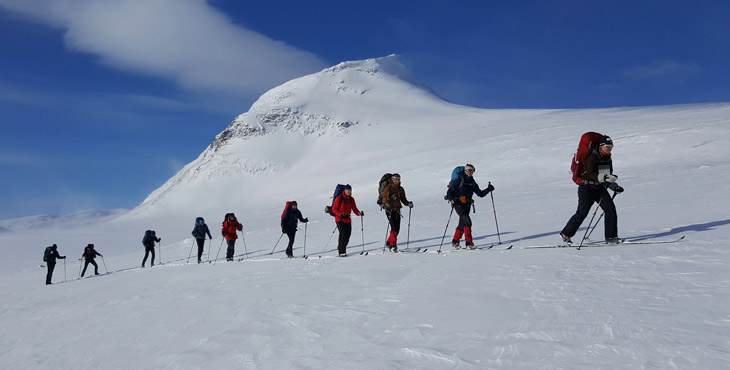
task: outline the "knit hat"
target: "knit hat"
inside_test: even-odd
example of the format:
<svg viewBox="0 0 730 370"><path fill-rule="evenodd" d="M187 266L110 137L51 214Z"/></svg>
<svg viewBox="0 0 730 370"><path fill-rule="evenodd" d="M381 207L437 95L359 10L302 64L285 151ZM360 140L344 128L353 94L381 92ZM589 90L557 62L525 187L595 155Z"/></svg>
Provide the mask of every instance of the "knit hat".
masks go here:
<svg viewBox="0 0 730 370"><path fill-rule="evenodd" d="M600 139L599 145L606 145L613 146L613 142L611 138L609 136L605 135Z"/></svg>
<svg viewBox="0 0 730 370"><path fill-rule="evenodd" d="M350 184L346 184L344 188L344 190L351 190L352 188Z"/></svg>
<svg viewBox="0 0 730 370"><path fill-rule="evenodd" d="M290 204L292 206L297 206L297 202L295 201L291 201Z"/></svg>

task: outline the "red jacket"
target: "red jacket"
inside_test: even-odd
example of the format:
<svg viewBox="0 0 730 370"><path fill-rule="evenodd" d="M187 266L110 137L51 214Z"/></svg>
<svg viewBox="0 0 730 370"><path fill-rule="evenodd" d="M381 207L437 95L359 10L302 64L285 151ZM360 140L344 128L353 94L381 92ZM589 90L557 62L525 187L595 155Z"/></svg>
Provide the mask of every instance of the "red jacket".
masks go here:
<svg viewBox="0 0 730 370"><path fill-rule="evenodd" d="M225 239L230 240L234 240L238 238L237 231L241 231L243 229L242 224L236 221L225 221L223 225L222 232L224 235Z"/></svg>
<svg viewBox="0 0 730 370"><path fill-rule="evenodd" d="M350 215L352 211L359 216L360 212L357 207L355 201L353 197L349 197L343 193L336 198L332 207L332 211L335 215L336 222L340 222L351 223ZM346 214L346 217L339 216L343 213Z"/></svg>

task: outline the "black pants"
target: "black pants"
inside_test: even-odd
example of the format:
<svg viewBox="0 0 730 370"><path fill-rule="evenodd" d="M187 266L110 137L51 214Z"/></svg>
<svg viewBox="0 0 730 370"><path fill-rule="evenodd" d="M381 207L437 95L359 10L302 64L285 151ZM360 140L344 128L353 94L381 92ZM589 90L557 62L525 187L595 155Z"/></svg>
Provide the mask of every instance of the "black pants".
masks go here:
<svg viewBox="0 0 730 370"><path fill-rule="evenodd" d="M81 276L82 277L84 276L86 271L89 264L91 264L94 266L95 270L95 275L98 275L98 266L96 262L92 259L86 259L86 260Z"/></svg>
<svg viewBox="0 0 730 370"><path fill-rule="evenodd" d="M289 256L293 256L293 245L295 240L295 236L297 231L296 227L285 229L284 230L289 240L288 245L286 249L286 255Z"/></svg>
<svg viewBox="0 0 730 370"><path fill-rule="evenodd" d="M594 203L598 202L604 213L604 234L606 239L610 238L614 238L618 236L617 221L617 214L614 202L605 187L592 185L580 185L578 189L578 206L575 214L568 221L561 233L570 237L574 236L582 223L589 213Z"/></svg>
<svg viewBox="0 0 730 370"><path fill-rule="evenodd" d="M337 226L339 231L338 248L338 254L346 254L346 248L349 243L350 235L351 237L352 228L351 223L343 222L337 222Z"/></svg>
<svg viewBox="0 0 730 370"><path fill-rule="evenodd" d="M204 251L205 239L196 238L196 240L198 247L198 262L201 262L201 259Z"/></svg>
<svg viewBox="0 0 730 370"><path fill-rule="evenodd" d="M235 253L235 247L236 239L226 239L227 244L226 259L228 260L232 260Z"/></svg>
<svg viewBox="0 0 730 370"><path fill-rule="evenodd" d="M145 263L146 262L149 255L151 254L151 266L154 266L155 254L155 249L154 245L152 246L145 246L145 255L142 262L142 266L144 267Z"/></svg>
<svg viewBox="0 0 730 370"><path fill-rule="evenodd" d="M386 216L389 222L391 230L397 234L400 230L401 221L402 217L399 211L398 210L394 210L392 211L386 211Z"/></svg>
<svg viewBox="0 0 730 370"><path fill-rule="evenodd" d="M470 217L471 205L470 201L467 203L457 203L453 206L455 211L459 217L459 221L457 227L457 229L463 230L464 227L472 227L472 221Z"/></svg>
<svg viewBox="0 0 730 370"><path fill-rule="evenodd" d="M53 272L55 268L56 262L48 262L47 265L48 270L47 273L46 280L46 284L51 284Z"/></svg>

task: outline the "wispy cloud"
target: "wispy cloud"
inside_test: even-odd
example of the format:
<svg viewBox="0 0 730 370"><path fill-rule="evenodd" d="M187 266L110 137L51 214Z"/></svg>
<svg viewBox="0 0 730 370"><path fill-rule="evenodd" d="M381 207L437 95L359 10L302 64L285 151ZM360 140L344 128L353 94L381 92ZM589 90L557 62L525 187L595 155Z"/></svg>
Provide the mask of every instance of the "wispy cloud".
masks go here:
<svg viewBox="0 0 730 370"><path fill-rule="evenodd" d="M101 62L113 68L165 78L173 81L188 91L245 96L256 94L289 80L324 68L326 64L315 55L234 24L229 17L202 0L0 0L0 6L64 31L67 49L97 56Z"/></svg>
<svg viewBox="0 0 730 370"><path fill-rule="evenodd" d="M628 81L636 81L658 79L667 80L677 82L683 82L696 76L702 72L702 68L698 65L693 63L684 63L672 60L662 60L646 65L628 67L621 72L622 78Z"/></svg>

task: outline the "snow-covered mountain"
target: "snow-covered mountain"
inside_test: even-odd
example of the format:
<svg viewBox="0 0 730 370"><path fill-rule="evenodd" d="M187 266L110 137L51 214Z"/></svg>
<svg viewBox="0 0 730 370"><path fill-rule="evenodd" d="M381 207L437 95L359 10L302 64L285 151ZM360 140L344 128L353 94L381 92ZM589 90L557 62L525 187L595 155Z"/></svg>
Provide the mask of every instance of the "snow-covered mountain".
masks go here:
<svg viewBox="0 0 730 370"><path fill-rule="evenodd" d="M730 104L575 110L487 110L455 105L441 100L391 57L342 64L272 89L221 133L208 149L129 213L92 226L56 229L36 227L30 232L1 233L0 333L0 369L91 368L402 369L725 369L730 361L729 317L730 223ZM582 132L596 131L612 135L614 167L625 192L616 197L620 235L635 240L686 238L677 244L575 249L524 249L558 242L558 232L575 210L578 196L567 169ZM446 253L381 253L387 222L375 203L377 181L384 172L399 172L414 209L404 211L400 247L439 249L442 238L450 239L456 222L442 196L453 167L469 162L476 166L475 180L484 188L490 181L496 188L492 197L475 199L474 236L479 244L505 243L487 251ZM223 245L218 229L224 213L234 211L245 226L236 248L241 263L186 264L194 245L190 233L196 216L206 217L214 239L206 245L205 259L214 259ZM349 252L369 251L366 257L333 258L337 236L332 218L322 212L337 183L350 183L363 217L355 220ZM313 259L281 260L285 237L278 246L280 214L287 200L296 200L309 223L298 232L294 255L313 255ZM78 281L79 257L84 245L93 242L104 256L99 265L113 274ZM140 270L143 251L140 241L145 229L157 229L164 266ZM53 287L43 286L42 248L53 243L69 258L57 266ZM602 225L591 238L602 239Z"/></svg>

